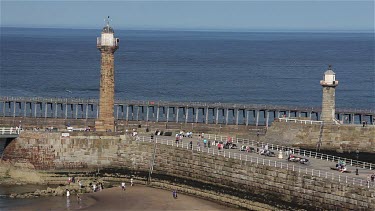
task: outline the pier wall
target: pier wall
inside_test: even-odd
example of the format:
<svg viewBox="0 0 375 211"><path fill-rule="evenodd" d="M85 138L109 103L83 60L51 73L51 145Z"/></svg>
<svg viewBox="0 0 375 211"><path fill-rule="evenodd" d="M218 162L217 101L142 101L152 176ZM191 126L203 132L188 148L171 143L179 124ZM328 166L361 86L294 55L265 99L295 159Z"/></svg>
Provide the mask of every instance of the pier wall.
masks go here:
<svg viewBox="0 0 375 211"><path fill-rule="evenodd" d="M282 145L289 145L310 149L316 149L319 142L320 142L320 149L325 150L334 150L340 152L353 152L357 149L361 152L375 153L375 127L371 125L364 127L359 125L355 126L351 125L313 125L290 122L280 122L274 121L271 127L269 127L265 136L261 137L261 141Z"/></svg>
<svg viewBox="0 0 375 211"><path fill-rule="evenodd" d="M177 186L191 194L197 195L254 210L286 209L293 210L297 209L354 210L375 210L375 197L373 192L365 187L359 187L326 179L322 177L313 177L302 172L292 171L221 156L198 152L166 145L156 144L155 163L153 174L153 181L161 187L167 187ZM76 132L70 133L68 137L63 137L61 133L25 132L9 144L4 153L4 159L14 162L29 162L37 169L52 172L70 169L76 172L99 168L108 177L118 177L124 174L133 174L140 177L147 177L150 163L154 149L154 143L135 142L125 135L119 135L108 133L92 133Z"/></svg>
<svg viewBox="0 0 375 211"><path fill-rule="evenodd" d="M121 120L117 122L116 130L124 132L127 128L130 131L134 129L141 133L151 134L157 130L175 133L181 130L188 131L208 133L222 135L229 135L252 140L258 140L256 132L260 131L259 141L267 143L271 143L286 146L292 146L315 150L320 141L320 149L325 150L341 152L352 152L357 149L361 152L375 153L375 128L372 124L365 127L361 125L332 125L308 124L274 121L268 129L264 127L258 126L235 125L194 123L156 122L134 121L125 121ZM21 121L22 127L30 130L38 127L42 130L47 127L51 127L58 128L60 132L66 130L66 125L70 125L75 128L85 128L90 125L93 129L95 119L90 119L86 120L82 119L52 119L40 118L14 117L0 117L0 126L17 126Z"/></svg>
<svg viewBox="0 0 375 211"><path fill-rule="evenodd" d="M176 132L181 130L188 131L209 133L216 134L229 134L235 136L248 137L248 135L256 135L257 130L259 129L263 135L265 126L239 125L212 124L196 123L157 122L135 121L118 120L116 123L116 131L122 131L136 129L140 132L144 133L148 129L149 133L154 132L157 130L166 132L167 131ZM50 127L58 128L60 130L65 130L67 125L69 125L75 128L85 128L89 126L93 129L95 124L95 119L62 119L17 117L0 117L0 126L14 127L21 124L23 128L29 129L38 128L43 129Z"/></svg>

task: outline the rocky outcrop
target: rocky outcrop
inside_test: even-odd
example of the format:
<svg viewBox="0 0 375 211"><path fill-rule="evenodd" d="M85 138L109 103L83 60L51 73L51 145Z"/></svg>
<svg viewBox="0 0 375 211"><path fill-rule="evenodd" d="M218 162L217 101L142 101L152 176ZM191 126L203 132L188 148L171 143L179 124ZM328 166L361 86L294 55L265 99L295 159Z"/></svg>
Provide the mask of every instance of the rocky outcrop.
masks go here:
<svg viewBox="0 0 375 211"><path fill-rule="evenodd" d="M40 190L38 189L33 192L23 193L12 193L8 196L11 198L32 198L37 197L58 196L62 196L66 194L67 190L69 190L71 195L75 195L80 194L89 193L93 192L92 186L91 184L103 183L103 181L102 180L98 180L94 178L89 179L91 180L85 180L86 185L82 185L82 187L80 187L78 183L63 184L59 184L58 186L54 188L48 187L48 188L44 190ZM58 178L58 175L54 175L57 176Z"/></svg>
<svg viewBox="0 0 375 211"><path fill-rule="evenodd" d="M24 183L31 184L43 184L44 182L39 172L35 170L34 166L29 162L25 161L26 162L14 162L14 163L10 161L0 161L0 184L20 184Z"/></svg>

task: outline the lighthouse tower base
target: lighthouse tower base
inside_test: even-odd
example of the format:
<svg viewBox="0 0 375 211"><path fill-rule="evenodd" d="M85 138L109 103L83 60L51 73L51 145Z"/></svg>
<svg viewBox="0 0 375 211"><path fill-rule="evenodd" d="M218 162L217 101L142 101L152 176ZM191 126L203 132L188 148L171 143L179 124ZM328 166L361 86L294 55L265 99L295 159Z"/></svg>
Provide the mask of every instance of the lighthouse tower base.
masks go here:
<svg viewBox="0 0 375 211"><path fill-rule="evenodd" d="M95 127L96 131L102 131L113 132L115 131L114 120L107 119L105 120L96 120L95 123Z"/></svg>

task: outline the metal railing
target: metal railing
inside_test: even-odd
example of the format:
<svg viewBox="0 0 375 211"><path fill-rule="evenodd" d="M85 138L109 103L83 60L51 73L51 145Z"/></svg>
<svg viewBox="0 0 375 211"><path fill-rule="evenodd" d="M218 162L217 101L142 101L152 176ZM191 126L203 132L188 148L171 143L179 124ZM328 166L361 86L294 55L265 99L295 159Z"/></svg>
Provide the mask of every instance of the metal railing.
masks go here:
<svg viewBox="0 0 375 211"><path fill-rule="evenodd" d="M278 150L276 151L282 150L280 151L292 150L292 153L312 158L329 161L333 162L344 161L350 166L359 167L372 170L375 169L375 163L363 162L364 161L355 160L338 156L331 155L302 149L286 146L270 144L253 140L237 138L232 136L221 136L214 134L205 134L205 138L206 137L211 140L226 141L228 140L228 137L230 137L234 143L238 144L249 145L257 147L262 147L262 148L267 144L268 144L268 148L271 150Z"/></svg>
<svg viewBox="0 0 375 211"><path fill-rule="evenodd" d="M290 165L286 163L276 161L262 158L250 156L246 154L240 153L236 153L224 150L217 150L217 149L200 146L195 146L188 143L182 143L176 144L174 140L163 139L159 138L152 139L148 137L141 136L136 138L136 141L147 142L151 143L155 141L155 143L164 144L198 152L204 153L226 157L236 159L247 161L259 165L265 165L288 170L296 172L314 177L318 177L328 179L337 182L346 184L351 185L363 186L369 188L375 188L375 182L370 182L370 181L359 178L350 177L346 176L342 176L342 173L333 173L325 171L308 168L301 168L301 166Z"/></svg>
<svg viewBox="0 0 375 211"><path fill-rule="evenodd" d="M1 135L16 135L20 134L20 133L22 129L18 127L1 127L0 130Z"/></svg>
<svg viewBox="0 0 375 211"><path fill-rule="evenodd" d="M304 124L321 124L324 122L322 121L306 120L295 119L291 118L278 118L280 122L292 122Z"/></svg>

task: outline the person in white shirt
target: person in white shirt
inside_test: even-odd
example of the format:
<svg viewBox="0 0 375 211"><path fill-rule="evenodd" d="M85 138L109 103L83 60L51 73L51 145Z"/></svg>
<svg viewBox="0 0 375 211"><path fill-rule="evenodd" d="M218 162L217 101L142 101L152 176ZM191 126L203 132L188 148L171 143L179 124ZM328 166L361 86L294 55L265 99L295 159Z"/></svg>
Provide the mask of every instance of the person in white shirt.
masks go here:
<svg viewBox="0 0 375 211"><path fill-rule="evenodd" d="M121 185L123 191L125 191L125 182L122 182Z"/></svg>

